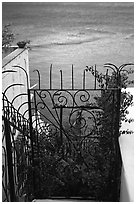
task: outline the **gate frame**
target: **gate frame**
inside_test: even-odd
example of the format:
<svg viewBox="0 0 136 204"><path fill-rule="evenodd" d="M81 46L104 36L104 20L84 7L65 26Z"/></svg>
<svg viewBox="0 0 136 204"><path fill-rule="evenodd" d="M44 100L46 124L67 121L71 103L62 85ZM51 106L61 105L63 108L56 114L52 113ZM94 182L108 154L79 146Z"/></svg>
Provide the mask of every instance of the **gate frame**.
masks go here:
<svg viewBox="0 0 136 204"><path fill-rule="evenodd" d="M114 136L115 144L115 154L116 160L115 169L115 173L114 177L115 181L115 187L116 191L114 193L113 201L114 201L118 202L120 198L120 192L121 176L122 160L120 148L119 143L118 137L119 139L119 133L120 115L120 111L121 87L121 72L127 72L127 73L129 72L125 69L124 68L129 65L133 65L132 63L122 64L122 65L118 67L113 64L109 63L107 63L103 66L106 68L107 68L106 73L106 87L104 88L97 89L97 73L96 66L95 64L94 75L95 80L94 83L94 89L88 89L91 90L102 90L100 91L107 90L112 90L116 92L117 100L117 106L116 111L117 109L118 114L116 114L117 117L115 118L116 122L115 137ZM48 91L56 91L54 90L62 91L69 90L67 89L63 89L63 73L61 69L60 72L60 89L53 89L52 86L52 65L51 63L49 74L50 72L49 79L49 89L43 89L43 90ZM114 88L108 88L108 70L111 69L114 73L116 77L117 81L116 87ZM61 143L63 142L62 131L62 122L63 106L57 107L60 108L60 129ZM86 71L89 71L88 67L86 67L88 68L83 70L82 87L83 88L79 90L86 90L85 86L86 80ZM74 88L74 79L73 66L72 64L71 81L71 90L77 90L75 89ZM39 88L37 89L35 90L40 91L41 89L41 78L39 70L33 70L37 72L38 76ZM30 95L30 91L33 91L36 89L32 89L28 91ZM31 100L29 100L29 103L31 103ZM119 178L120 177L119 181L117 178Z"/></svg>

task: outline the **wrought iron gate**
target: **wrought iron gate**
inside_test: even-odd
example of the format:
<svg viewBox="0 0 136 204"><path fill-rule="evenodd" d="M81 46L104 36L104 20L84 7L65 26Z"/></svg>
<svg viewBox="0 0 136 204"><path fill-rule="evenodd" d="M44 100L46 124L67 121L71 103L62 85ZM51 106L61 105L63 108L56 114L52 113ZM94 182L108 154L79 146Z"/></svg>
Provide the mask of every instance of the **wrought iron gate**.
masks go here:
<svg viewBox="0 0 136 204"><path fill-rule="evenodd" d="M60 69L60 89L54 89L52 86L52 65L50 68L50 76L49 89L41 89L40 74L37 69L39 80L39 89L31 89L28 87L27 93L18 94L10 103L8 100L4 91L3 95L3 113L2 117L3 127L3 136L2 140L3 144L3 153L2 157L3 161L3 179L2 183L3 189L3 201L20 201L23 195L29 201L40 198L41 199L51 198L84 200L105 201L119 201L120 193L121 157L118 139L119 135L120 113L121 85L121 71L127 71L123 68L128 64L121 65L118 69L115 65L110 64L106 64L107 72L103 75L99 75L96 67L87 67L83 72L82 88L75 90L74 83L74 74L72 65L71 89L63 89L63 73ZM88 70L94 75L94 86L91 90L86 88L86 76ZM12 103L21 95L25 95L29 98L24 103L19 105L17 110ZM29 107L25 110L24 114L20 114L20 110L26 103ZM108 69L113 71L112 77L109 76ZM26 113L29 113L29 119L25 118ZM6 89L14 86L22 84L13 84ZM23 67L15 66L13 67L20 68L24 71ZM28 77L26 71L25 74L28 83Z"/></svg>
<svg viewBox="0 0 136 204"><path fill-rule="evenodd" d="M71 89L63 89L63 83L62 70L60 70L60 89L52 89L52 66L50 69L50 78L49 89L41 89L40 84L40 72L37 70L39 78L39 89L34 89L29 91L29 95L33 95L33 99L30 101L31 105L31 109L32 125L35 129L34 147L37 157L35 161L36 173L36 177L37 177L35 193L36 198L61 198L82 199L102 201L119 201L120 189L121 161L121 157L118 139L119 135L120 109L120 98L121 92L120 81L121 77L120 73L126 65L118 67L119 69L115 66L111 64L106 64L107 71L103 78L98 77L98 73L96 67L86 68L83 73L83 85L82 89L74 89L74 83L73 66L72 70ZM86 73L90 68L95 77L93 89L86 89L85 85L86 81ZM115 79L114 83L108 83L111 79L108 73L108 67L115 71L114 72ZM103 79L106 80L104 84L102 83ZM98 88L97 78L100 86Z"/></svg>

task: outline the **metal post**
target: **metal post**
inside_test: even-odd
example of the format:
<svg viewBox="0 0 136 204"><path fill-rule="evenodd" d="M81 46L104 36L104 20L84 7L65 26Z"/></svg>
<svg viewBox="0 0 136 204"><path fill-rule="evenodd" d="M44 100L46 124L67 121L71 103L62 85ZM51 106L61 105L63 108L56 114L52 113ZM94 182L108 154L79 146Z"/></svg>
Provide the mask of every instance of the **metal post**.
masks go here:
<svg viewBox="0 0 136 204"><path fill-rule="evenodd" d="M36 143L37 149L36 147L38 156L39 159L39 147L38 134L39 136L38 129L38 116L39 118L38 113L36 102L36 94L34 90L34 103L35 101L34 105L35 109L35 113L36 127Z"/></svg>
<svg viewBox="0 0 136 204"><path fill-rule="evenodd" d="M31 102L30 91L28 88L28 102L29 116L29 121L30 135L31 144L32 154L32 166L34 169L34 154L33 139L33 130L32 132L33 128L32 125L32 121L31 106ZM34 171L32 172L33 176L33 194L35 194L35 186L36 188L35 183L35 178Z"/></svg>
<svg viewBox="0 0 136 204"><path fill-rule="evenodd" d="M63 108L64 107L60 106L60 139L61 143L60 141L62 150L62 157L63 155L63 135L62 131L63 125L62 126L63 114Z"/></svg>
<svg viewBox="0 0 136 204"><path fill-rule="evenodd" d="M120 84L121 86L120 81L121 79L120 72L117 77L118 77L118 82L117 97L117 114L116 123L117 121L116 128L115 142L116 148L116 170L115 175L116 173L115 177L116 175L117 188L116 186L117 190L117 201L119 201L120 197L120 187L121 177L121 173L122 161L120 148L119 143L119 135L120 119L120 109L121 103L120 105L121 97L121 91Z"/></svg>
<svg viewBox="0 0 136 204"><path fill-rule="evenodd" d="M11 130L10 127L8 120L4 118L5 130L5 136L6 146L7 154L8 170L8 174L10 189L9 187L10 196L10 200L11 202L16 201L15 188L14 181L13 168L12 153L12 147L10 135Z"/></svg>
<svg viewBox="0 0 136 204"><path fill-rule="evenodd" d="M121 80L120 82L121 79L120 72L117 72L117 87L118 87L116 91L116 99L115 106L116 104L115 113L115 127L114 125L115 133L114 137L115 141L115 162L114 166L115 164L114 181L114 186L115 184L114 188L115 192L114 190L114 196L113 201L119 202L120 198L120 189L121 175L121 171L122 161L120 149L119 142L119 135L120 119L120 111L121 91L120 85Z"/></svg>

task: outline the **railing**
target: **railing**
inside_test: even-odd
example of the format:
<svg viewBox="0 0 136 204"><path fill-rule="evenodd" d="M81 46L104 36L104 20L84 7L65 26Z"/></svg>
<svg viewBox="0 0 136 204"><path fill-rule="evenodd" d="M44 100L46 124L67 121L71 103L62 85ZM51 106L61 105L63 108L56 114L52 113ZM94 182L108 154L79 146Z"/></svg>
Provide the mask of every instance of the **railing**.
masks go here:
<svg viewBox="0 0 136 204"><path fill-rule="evenodd" d="M28 118L28 96L27 92L23 93L18 92L18 88L25 85L21 83L14 83L8 85L3 92L2 101L2 159L2 171L3 169L2 178L2 201L10 201L8 202L30 200L29 189L32 189L32 185L27 183L29 171L32 170L32 160L33 162L32 151L30 133L30 122ZM9 74L16 74L18 70L16 69L21 69L25 72L27 81L25 89L23 91L28 89L29 87L28 77L27 73L25 69L19 66L16 66L13 68L2 71L3 75L8 73ZM7 95L10 97L11 101L8 100ZM12 92L15 90L16 96ZM22 100L22 104L20 103Z"/></svg>
<svg viewBox="0 0 136 204"><path fill-rule="evenodd" d="M22 116L12 105L7 99L5 95L3 95L3 108L2 123L3 129L2 127L3 132L2 143L2 149L3 149L2 153L3 167L2 165L3 173L3 178L2 182L3 188L3 201L16 201L21 198L24 194L25 183L27 179L27 170L29 166L31 166L32 161L31 152L29 124L29 121Z"/></svg>

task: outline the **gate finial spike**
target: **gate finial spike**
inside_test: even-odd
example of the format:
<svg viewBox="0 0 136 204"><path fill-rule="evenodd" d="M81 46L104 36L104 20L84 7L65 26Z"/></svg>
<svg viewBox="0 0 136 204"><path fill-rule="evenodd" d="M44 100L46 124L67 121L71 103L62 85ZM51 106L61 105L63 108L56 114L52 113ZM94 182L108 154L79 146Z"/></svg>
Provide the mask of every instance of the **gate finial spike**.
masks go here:
<svg viewBox="0 0 136 204"><path fill-rule="evenodd" d="M85 72L86 70L84 68L83 75L83 89L85 89Z"/></svg>
<svg viewBox="0 0 136 204"><path fill-rule="evenodd" d="M63 89L63 79L62 70L60 70L60 88Z"/></svg>
<svg viewBox="0 0 136 204"><path fill-rule="evenodd" d="M52 63L50 66L50 89L52 89Z"/></svg>
<svg viewBox="0 0 136 204"><path fill-rule="evenodd" d="M74 78L73 67L73 63L72 65L72 91L74 88Z"/></svg>
<svg viewBox="0 0 136 204"><path fill-rule="evenodd" d="M40 83L40 74L39 70L36 69L32 72L35 72L36 71L38 75L39 85L39 90L41 88Z"/></svg>

